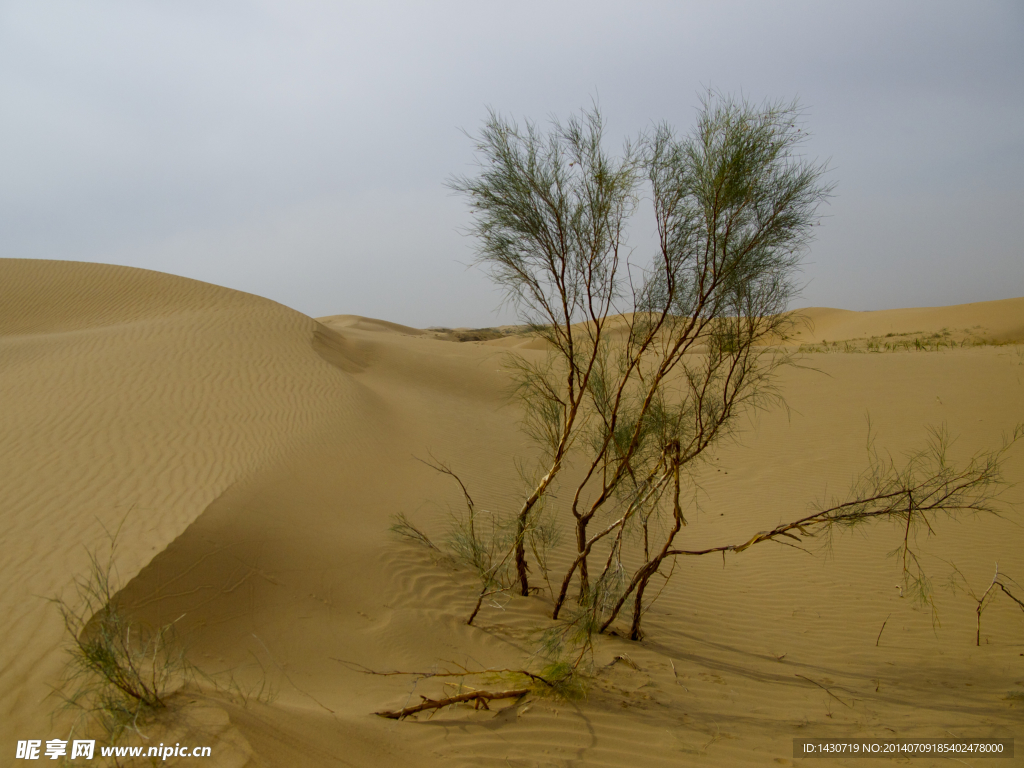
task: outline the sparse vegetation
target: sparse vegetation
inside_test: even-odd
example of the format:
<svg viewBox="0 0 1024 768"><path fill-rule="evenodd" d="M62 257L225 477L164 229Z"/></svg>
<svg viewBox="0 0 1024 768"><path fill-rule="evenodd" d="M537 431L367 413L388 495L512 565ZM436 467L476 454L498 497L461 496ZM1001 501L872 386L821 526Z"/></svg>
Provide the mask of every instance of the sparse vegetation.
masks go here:
<svg viewBox="0 0 1024 768"><path fill-rule="evenodd" d="M800 547L810 538L865 524L889 521L900 532L896 549L907 593L930 604L931 586L914 545L918 530L934 531L937 517L996 511L1004 455L1024 434L1019 426L998 449L980 452L960 467L949 461L949 435L937 429L924 448L899 461L870 445L868 467L846 496L825 500L813 512L731 543L694 550L680 543L687 520L689 472L729 435L739 415L780 403L776 372L795 361L783 345L798 320L786 311L795 289L792 279L830 187L822 181L826 168L803 159L796 150L804 138L796 105L768 104L758 106L712 95L705 99L693 134L681 137L664 125L626 145L618 158L605 152L602 119L596 108L544 131L529 121L522 127L493 113L477 138L481 169L479 177L453 179L451 187L469 197L480 259L534 334L548 341L551 352L543 358L510 355L524 431L537 446L537 462L525 473L531 482L520 506L492 524L500 540L474 526L476 510L465 486L445 464L433 467L459 481L468 507L455 550L481 574L481 593L469 621L476 617L484 597L498 590L527 596L539 592L530 576L537 565L546 578L550 567L530 546L545 502L557 492L564 528L571 530L575 549L551 592L551 618L560 622L543 635L541 655L568 680L578 677L599 633L611 631L620 615L628 615L627 637L639 641L655 575L670 580L677 557L737 554L768 540ZM624 232L643 190L653 202L659 251L648 265L630 262ZM893 351L898 343L922 349L955 343L947 329L928 338L891 336L843 343L843 351Z"/></svg>
<svg viewBox="0 0 1024 768"><path fill-rule="evenodd" d="M650 521L666 491L675 501L674 534L685 521L679 506L680 470L724 436L735 413L773 401L772 372L789 361L785 354L764 349L765 340L785 336L794 321L784 311L793 288L790 277L828 187L819 182L824 169L796 159L793 148L801 141L795 106L771 105L761 108L708 97L693 137L680 138L666 125L625 148L622 158L614 159L603 150L603 122L595 108L545 134L530 122L523 130L493 114L477 142L484 166L480 178L454 180L451 187L471 197L481 260L522 313L522 320L553 347L552 359L538 364L524 357L513 358L527 432L543 450L535 482L517 515L513 557L521 595L530 594L525 536L532 517L573 453L588 465L571 495L578 556L563 578L552 614L559 616L573 577L579 584L577 601L595 611L615 600L608 591L627 581L619 553L623 532L633 520ZM630 264L624 254L624 228L637 202L640 182L645 176L652 192L661 250L649 268ZM594 544L611 535L610 559L596 582L590 579L589 563ZM637 578L639 595L660 564L649 563ZM590 525L611 509L614 522L593 535ZM623 332L624 343L609 343L614 329Z"/></svg>
<svg viewBox="0 0 1024 768"><path fill-rule="evenodd" d="M952 331L947 328L939 332L927 333L921 331L902 333L889 333L882 336L861 337L836 341L823 340L819 343L801 343L797 349L797 353L843 353L934 351L989 346L1002 346L1002 343L992 341L978 334L976 329L968 329Z"/></svg>
<svg viewBox="0 0 1024 768"><path fill-rule="evenodd" d="M454 329L442 327L432 327L427 329L435 334L435 337L443 340L460 342L477 341L489 341L528 333L529 329L517 326L508 326L510 327L496 328Z"/></svg>
<svg viewBox="0 0 1024 768"><path fill-rule="evenodd" d="M443 551L455 561L471 569L480 581L480 589L475 606L467 621L471 626L485 599L510 592L514 585L511 554L514 550L515 534L508 520L489 511L479 511L461 478L446 464L431 457L431 461L421 462L436 471L453 479L459 486L465 505L465 514L451 513L451 523ZM539 509L523 534L537 563L548 581L548 552L558 541L558 532L553 520ZM400 514L392 526L392 530L408 538L419 541L441 552L425 534L409 522L406 516Z"/></svg>
<svg viewBox="0 0 1024 768"><path fill-rule="evenodd" d="M54 694L61 701L53 713L54 720L68 724L75 738L97 739L102 746L154 746L156 736L180 727L181 693L197 694L201 689L249 707L250 702L270 703L276 696L276 688L267 680L265 669L261 678L240 684L233 673L226 673L220 681L210 678L188 660L185 645L176 629L177 621L153 628L136 619L132 612L120 603L118 595L121 585L115 565L118 533L114 532L103 550L89 552L89 571L75 580L71 594L49 599L62 617L66 633L68 658ZM123 764L114 756L113 765Z"/></svg>
<svg viewBox="0 0 1024 768"><path fill-rule="evenodd" d="M117 533L109 536L109 550L105 557L91 551L89 572L76 580L72 596L52 599L63 620L69 642L69 656L58 694L62 700L61 710L77 712L76 722L88 729L99 727L109 743L114 744L128 731L139 732L140 726L165 707L168 696L179 687L195 678L195 670L187 660L176 635L173 623L154 629L139 624L117 603L116 594L119 587L116 576L115 556Z"/></svg>
<svg viewBox="0 0 1024 768"><path fill-rule="evenodd" d="M997 562L992 579L986 590L979 595L972 587L961 571L954 566L954 572L951 584L955 588L962 587L976 604L976 646L981 646L981 621L983 612L1000 592L1017 605L1024 612L1024 601L1010 590L1011 585L1020 595L1024 596L1024 591L1016 581L1005 574L1001 574Z"/></svg>

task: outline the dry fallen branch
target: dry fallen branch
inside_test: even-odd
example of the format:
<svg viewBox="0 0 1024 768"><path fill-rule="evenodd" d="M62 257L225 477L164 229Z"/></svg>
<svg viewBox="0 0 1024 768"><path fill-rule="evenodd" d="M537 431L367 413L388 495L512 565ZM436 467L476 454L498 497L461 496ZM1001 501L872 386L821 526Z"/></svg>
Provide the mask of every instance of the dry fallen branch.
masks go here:
<svg viewBox="0 0 1024 768"><path fill-rule="evenodd" d="M888 620L891 616L891 612L883 622L877 637L875 646L878 647L880 642L880 639Z"/></svg>
<svg viewBox="0 0 1024 768"><path fill-rule="evenodd" d="M331 659L339 662L360 673L377 676L408 676L426 679L437 677L463 677L506 674L511 675L519 675L552 688L559 680L551 681L542 676L523 669L513 669L509 668L493 669L471 670L455 662L446 662L459 669L455 671L448 670L442 671L390 671L384 672L372 669L356 662L330 657Z"/></svg>
<svg viewBox="0 0 1024 768"><path fill-rule="evenodd" d="M453 704L471 701L475 702L474 710L482 705L484 709L489 709L487 702L493 700L515 698L521 698L530 692L530 688L523 688L513 690L492 692L486 691L473 691L439 699L431 699L420 696L423 700L420 704L397 710L384 710L373 713L379 716L391 719L401 719L409 715L423 711L440 709Z"/></svg>
<svg viewBox="0 0 1024 768"><path fill-rule="evenodd" d="M797 674L796 676L813 684L825 691L830 696L845 706L852 709L853 706L834 694L830 688L810 678L800 674Z"/></svg>
<svg viewBox="0 0 1024 768"><path fill-rule="evenodd" d="M640 667L626 654L618 654L613 659L606 667L607 668L611 667L618 663L623 663L637 671L642 671ZM673 672L674 670L674 664L673 666Z"/></svg>
<svg viewBox="0 0 1024 768"><path fill-rule="evenodd" d="M565 677L550 679L523 669L493 669L471 670L456 662L446 662L457 669L446 669L442 671L377 671L356 662L330 657L359 673L377 676L408 676L420 679L457 677L461 678L486 675L517 675L556 691L558 685L565 682ZM475 703L475 709L489 709L487 702L498 699L519 698L526 695L536 689L536 685L532 687L524 687L500 691L475 690L437 699L433 699L421 695L422 703L397 710L384 710L373 713L391 719L401 719L409 715L422 711L440 709L453 704L471 701Z"/></svg>

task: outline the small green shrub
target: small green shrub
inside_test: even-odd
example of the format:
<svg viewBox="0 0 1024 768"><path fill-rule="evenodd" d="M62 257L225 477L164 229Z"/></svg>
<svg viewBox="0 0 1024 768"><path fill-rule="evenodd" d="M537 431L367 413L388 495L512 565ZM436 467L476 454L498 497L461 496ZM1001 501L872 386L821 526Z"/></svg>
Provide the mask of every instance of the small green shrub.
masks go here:
<svg viewBox="0 0 1024 768"><path fill-rule="evenodd" d="M116 534L110 537L109 553L105 559L91 551L89 573L75 580L73 598L57 597L50 599L61 615L69 641L68 650L70 657L63 672L60 686L56 692L63 700L60 711L76 711L87 728L98 725L111 743L117 742L126 731L139 731L139 725L164 708L169 694L195 676L176 637L173 623L154 629L141 625L118 603L115 564Z"/></svg>

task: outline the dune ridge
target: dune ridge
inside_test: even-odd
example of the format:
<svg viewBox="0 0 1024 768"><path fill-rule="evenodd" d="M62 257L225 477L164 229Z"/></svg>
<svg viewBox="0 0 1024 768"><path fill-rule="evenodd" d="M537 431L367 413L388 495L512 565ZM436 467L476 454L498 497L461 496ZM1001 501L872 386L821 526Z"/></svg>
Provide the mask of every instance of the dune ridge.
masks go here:
<svg viewBox="0 0 1024 768"><path fill-rule="evenodd" d="M860 338L907 334L933 334L948 331L960 337L969 336L990 342L1003 343L1024 341L1024 298L1012 298L1002 300L964 304L952 306L879 310L861 312L831 308L813 307L796 310L809 324L797 329L794 342L837 341Z"/></svg>
<svg viewBox="0 0 1024 768"><path fill-rule="evenodd" d="M908 308L868 311L856 311L824 307L809 307L792 309L795 324L786 339L772 338L767 343L789 346L827 342L831 344L868 339L895 340L940 338L944 341L964 342L976 345L1024 342L1024 297L972 303L945 307ZM487 345L525 350L545 350L548 343L537 337L523 332L520 326L504 326L500 329L506 336L479 342ZM621 339L626 331L624 316L612 317L605 330L606 339ZM323 318L327 322L333 318Z"/></svg>
<svg viewBox="0 0 1024 768"><path fill-rule="evenodd" d="M40 702L61 661L61 628L55 611L44 599L69 590L72 577L88 571L87 551L102 548L109 532L120 529L117 568L123 583L179 535L213 499L315 430L324 412L358 409L359 387L343 372L312 351L316 322L268 300L173 276L122 267L32 260L1 260L0 275L5 300L0 308L0 386L3 398L0 492L4 499L2 609L9 619L0 635L5 658L0 673L5 743L39 719Z"/></svg>

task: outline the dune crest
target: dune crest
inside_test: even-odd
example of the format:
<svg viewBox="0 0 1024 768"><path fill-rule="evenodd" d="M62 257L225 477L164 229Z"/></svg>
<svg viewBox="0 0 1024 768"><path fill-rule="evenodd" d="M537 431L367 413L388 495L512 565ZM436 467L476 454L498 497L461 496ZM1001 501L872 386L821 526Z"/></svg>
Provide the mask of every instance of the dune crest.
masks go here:
<svg viewBox="0 0 1024 768"><path fill-rule="evenodd" d="M819 307L811 307L796 311L810 322L809 327L797 328L796 341L838 341L869 337L884 337L888 335L933 334L945 331L997 343L1024 341L1024 298L1013 298L1003 300L939 307L896 309L863 312Z"/></svg>
<svg viewBox="0 0 1024 768"><path fill-rule="evenodd" d="M422 330L386 321L354 315L342 314L318 318L319 322L331 328L339 329L352 328L360 330L379 332L387 332L413 336L420 336L429 332Z"/></svg>
<svg viewBox="0 0 1024 768"><path fill-rule="evenodd" d="M62 661L62 628L56 612L44 599L69 590L73 578L88 571L88 551L104 548L109 533L120 529L116 563L123 584L186 529L212 500L318 430L326 414L358 409L359 388L349 375L313 351L318 327L314 320L265 299L184 278L118 266L34 260L0 260L0 389L3 393L0 489L4 536L0 609L8 618L0 632L4 658L0 671L4 745L37 731L55 702L40 702Z"/></svg>

